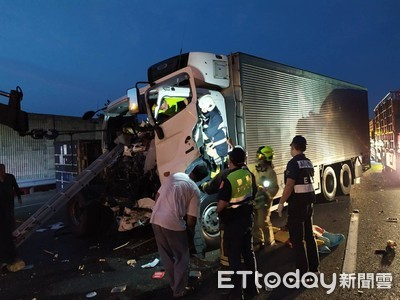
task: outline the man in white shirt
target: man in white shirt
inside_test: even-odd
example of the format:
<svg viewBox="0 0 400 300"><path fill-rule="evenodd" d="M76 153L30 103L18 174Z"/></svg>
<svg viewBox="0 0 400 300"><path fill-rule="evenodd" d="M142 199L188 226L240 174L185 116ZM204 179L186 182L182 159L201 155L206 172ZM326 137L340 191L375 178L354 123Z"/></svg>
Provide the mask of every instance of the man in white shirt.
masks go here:
<svg viewBox="0 0 400 300"><path fill-rule="evenodd" d="M150 221L151 222L159 253L169 279L174 298L180 298L187 295L189 290L187 289L190 256L189 251L189 244L187 232L187 228L194 230L199 213L200 207L200 191L195 182L199 182L208 175L208 170L206 164L198 164L189 175L182 173L177 173L170 175L158 191L156 196L156 200Z"/></svg>

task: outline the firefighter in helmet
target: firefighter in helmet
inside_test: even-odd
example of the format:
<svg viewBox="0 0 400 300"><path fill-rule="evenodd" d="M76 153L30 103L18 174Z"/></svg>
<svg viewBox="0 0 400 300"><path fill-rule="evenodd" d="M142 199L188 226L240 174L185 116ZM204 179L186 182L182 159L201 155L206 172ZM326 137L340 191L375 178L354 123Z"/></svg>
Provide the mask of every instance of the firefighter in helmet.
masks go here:
<svg viewBox="0 0 400 300"><path fill-rule="evenodd" d="M257 162L255 175L258 188L255 199L254 212L253 243L255 251L259 251L266 245L274 245L275 242L272 224L270 219L272 202L279 189L277 181L277 176L272 163L274 156L273 149L269 146L260 146L256 155Z"/></svg>
<svg viewBox="0 0 400 300"><path fill-rule="evenodd" d="M198 99L198 104L204 117L203 130L206 147L206 153L210 156L217 167L223 168L223 164L226 157L228 153L228 145L226 135L226 129L221 114L214 101L211 95L208 94L203 96Z"/></svg>

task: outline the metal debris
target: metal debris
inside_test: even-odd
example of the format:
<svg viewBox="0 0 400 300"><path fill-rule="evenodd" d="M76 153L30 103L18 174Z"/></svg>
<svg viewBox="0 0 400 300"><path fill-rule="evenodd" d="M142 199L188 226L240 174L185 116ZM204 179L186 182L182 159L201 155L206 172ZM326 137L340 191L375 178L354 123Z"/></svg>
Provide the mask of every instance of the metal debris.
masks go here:
<svg viewBox="0 0 400 300"><path fill-rule="evenodd" d="M111 293L120 293L125 291L126 289L126 285L124 285L115 287L111 290Z"/></svg>
<svg viewBox="0 0 400 300"><path fill-rule="evenodd" d="M124 247L128 245L129 243L129 241L127 242L126 243L119 246L113 249L114 251Z"/></svg>
<svg viewBox="0 0 400 300"><path fill-rule="evenodd" d="M86 294L86 298L91 298L97 296L97 294L94 290L93 292L90 292Z"/></svg>
<svg viewBox="0 0 400 300"><path fill-rule="evenodd" d="M58 257L58 253L57 252L53 252L45 249L43 249L44 252L53 256L53 259L57 259Z"/></svg>
<svg viewBox="0 0 400 300"><path fill-rule="evenodd" d="M54 256L55 254L55 253L45 249L43 249L44 252Z"/></svg>

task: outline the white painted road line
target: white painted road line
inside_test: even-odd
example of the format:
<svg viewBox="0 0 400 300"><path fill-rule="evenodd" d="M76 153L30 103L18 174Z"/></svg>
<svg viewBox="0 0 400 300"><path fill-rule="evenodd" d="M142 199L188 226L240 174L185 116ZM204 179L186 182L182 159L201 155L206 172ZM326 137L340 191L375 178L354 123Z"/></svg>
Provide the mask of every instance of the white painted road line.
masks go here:
<svg viewBox="0 0 400 300"><path fill-rule="evenodd" d="M347 243L345 252L345 256L342 269L342 273L347 273L347 274L356 272L357 249L358 238L359 216L359 211L355 209L351 215L349 230L347 239Z"/></svg>

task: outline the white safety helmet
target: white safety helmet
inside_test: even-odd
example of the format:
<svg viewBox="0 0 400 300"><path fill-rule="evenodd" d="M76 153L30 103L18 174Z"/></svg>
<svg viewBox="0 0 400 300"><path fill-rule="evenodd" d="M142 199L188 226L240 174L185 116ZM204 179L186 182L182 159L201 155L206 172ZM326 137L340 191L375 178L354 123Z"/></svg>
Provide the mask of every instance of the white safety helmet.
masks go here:
<svg viewBox="0 0 400 300"><path fill-rule="evenodd" d="M208 94L203 96L198 99L198 104L203 113L212 111L215 107L216 105L211 95Z"/></svg>

